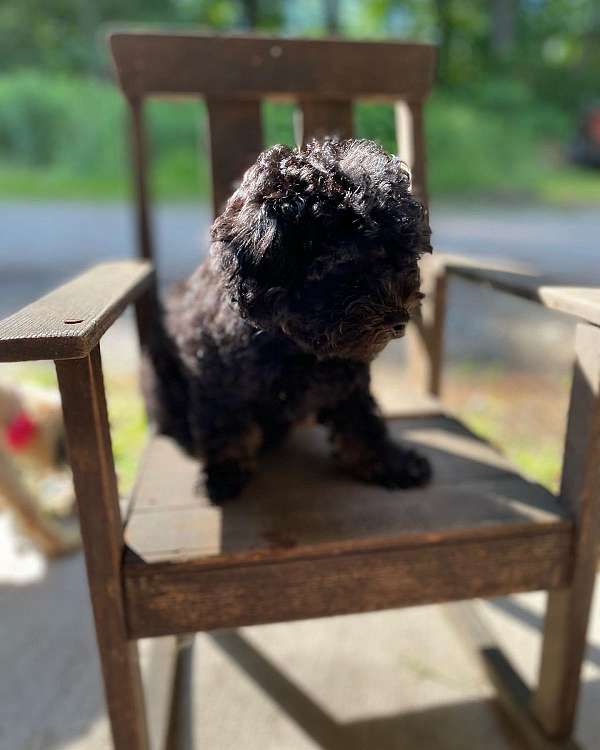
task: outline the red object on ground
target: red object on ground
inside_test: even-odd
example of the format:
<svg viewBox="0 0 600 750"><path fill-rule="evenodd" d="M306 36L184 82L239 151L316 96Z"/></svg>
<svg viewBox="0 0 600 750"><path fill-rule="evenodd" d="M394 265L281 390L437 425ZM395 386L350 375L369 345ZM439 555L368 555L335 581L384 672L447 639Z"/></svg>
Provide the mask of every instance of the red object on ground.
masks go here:
<svg viewBox="0 0 600 750"><path fill-rule="evenodd" d="M13 450L18 451L24 449L37 433L38 429L37 425L25 411L21 411L17 415L7 426L5 430L6 439L8 444Z"/></svg>
<svg viewBox="0 0 600 750"><path fill-rule="evenodd" d="M594 140L596 144L600 144L600 110L595 110L590 117L588 127L590 136Z"/></svg>

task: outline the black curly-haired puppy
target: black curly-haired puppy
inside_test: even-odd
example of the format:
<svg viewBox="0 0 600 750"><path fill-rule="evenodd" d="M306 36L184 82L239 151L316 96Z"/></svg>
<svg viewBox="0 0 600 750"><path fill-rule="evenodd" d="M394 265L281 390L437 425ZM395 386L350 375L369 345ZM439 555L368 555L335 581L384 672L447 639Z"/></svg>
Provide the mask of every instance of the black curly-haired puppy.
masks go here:
<svg viewBox="0 0 600 750"><path fill-rule="evenodd" d="M194 274L169 296L151 350L150 408L160 431L175 438L185 450L203 460L208 495L217 502L237 495L252 476L260 450L280 440L292 425L312 415L329 428L336 460L357 478L397 489L424 484L431 476L428 462L418 454L391 442L369 389L369 363L392 339L402 336L410 316L420 302L418 258L430 249L430 232L424 207L410 194L410 178L401 161L368 140L327 140L296 148L276 145L260 155L213 225L210 255Z"/></svg>

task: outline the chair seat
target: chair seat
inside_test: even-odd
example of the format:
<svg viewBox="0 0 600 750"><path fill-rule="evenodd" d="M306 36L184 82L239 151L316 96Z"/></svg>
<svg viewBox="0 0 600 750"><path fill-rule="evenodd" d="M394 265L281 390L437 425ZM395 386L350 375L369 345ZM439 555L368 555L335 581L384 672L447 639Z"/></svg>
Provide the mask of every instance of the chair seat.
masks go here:
<svg viewBox="0 0 600 750"><path fill-rule="evenodd" d="M342 474L333 463L325 430L318 426L300 427L281 447L264 458L260 470L241 497L217 508L196 490L200 467L167 438L155 437L147 447L124 533L128 551L125 558L126 591L132 594L132 609L160 608L159 596L176 597L178 586L191 587L200 598L211 577L220 579L229 571L262 577L278 567L289 575L274 584L281 593L298 575L298 586L314 573L316 561L327 566L340 586L373 585L367 575L371 563L374 576L378 576L377 564L407 571L414 580L400 592L388 590L384 575L380 582L384 590L374 593L387 606L432 600L440 596L459 598L516 590L557 587L567 580L572 527L552 493L522 477L499 452L470 432L463 424L435 407L418 414L414 408L388 420L390 432L398 440L413 446L431 459L435 478L427 488L393 491L361 483ZM129 619L143 630L149 623L134 611ZM235 624L278 619L254 614ZM172 632L167 622L147 635ZM304 616L320 614L322 603ZM341 602L333 611L347 611ZM431 585L426 579L429 574L437 580Z"/></svg>

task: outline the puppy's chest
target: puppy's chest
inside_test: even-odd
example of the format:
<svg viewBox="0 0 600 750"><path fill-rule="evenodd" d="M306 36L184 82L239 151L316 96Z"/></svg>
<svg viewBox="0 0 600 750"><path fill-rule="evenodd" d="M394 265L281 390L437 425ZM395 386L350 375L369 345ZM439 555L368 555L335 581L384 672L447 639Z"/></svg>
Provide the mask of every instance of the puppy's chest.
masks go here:
<svg viewBox="0 0 600 750"><path fill-rule="evenodd" d="M293 418L299 418L315 413L325 407L332 406L350 396L366 375L362 366L335 360L321 362L308 354L288 358L281 362L275 377L268 383L268 390L265 394L270 402L278 403L283 411Z"/></svg>

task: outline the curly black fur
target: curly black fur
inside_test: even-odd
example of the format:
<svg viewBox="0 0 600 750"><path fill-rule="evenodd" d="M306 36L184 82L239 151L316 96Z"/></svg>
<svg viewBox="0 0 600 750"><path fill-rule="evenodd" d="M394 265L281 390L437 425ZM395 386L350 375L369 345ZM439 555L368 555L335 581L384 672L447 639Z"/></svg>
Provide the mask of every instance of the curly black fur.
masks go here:
<svg viewBox="0 0 600 750"><path fill-rule="evenodd" d="M327 140L295 149L278 145L260 154L213 225L210 255L190 278L169 296L152 344L149 399L159 430L175 438L188 452L204 461L208 495L218 501L238 494L253 472L259 451L280 439L292 425L312 415L329 427L337 460L357 477L392 487L409 487L427 482L431 472L425 458L391 443L369 390L369 362L392 339L403 335L410 315L420 302L418 258L431 249L427 213L410 192L410 177L400 160L368 140Z"/></svg>

